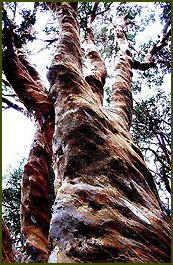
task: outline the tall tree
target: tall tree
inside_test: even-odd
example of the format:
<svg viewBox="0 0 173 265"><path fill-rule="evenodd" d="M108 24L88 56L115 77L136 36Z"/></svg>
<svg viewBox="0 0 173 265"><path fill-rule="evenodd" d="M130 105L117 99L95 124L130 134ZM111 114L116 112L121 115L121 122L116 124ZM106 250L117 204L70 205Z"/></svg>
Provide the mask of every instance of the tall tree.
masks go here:
<svg viewBox="0 0 173 265"><path fill-rule="evenodd" d="M160 91L156 95L149 98L136 103L133 113L135 114L133 122L132 133L133 137L144 152L145 153L149 153L154 156L155 164L159 170L156 170L154 175L158 182L163 182L167 192L171 193L170 181L171 161L171 117L170 110L171 106L170 101L163 92L164 91Z"/></svg>
<svg viewBox="0 0 173 265"><path fill-rule="evenodd" d="M29 262L71 263L80 262L125 262L130 263L143 262L147 263L156 262L170 262L170 220L164 211L151 173L147 168L140 150L132 140L129 131L131 126L133 105L131 87L133 69L145 70L154 66L153 56L159 52L166 45L170 34L168 27L164 30L162 39L148 51L145 61L141 63L132 57L127 38L127 14L116 18L114 26L114 33L118 48L114 70L115 75L112 89L111 108L103 108L103 89L107 73L105 65L98 52L92 30L92 24L97 15L98 3L94 4L86 22L84 40L80 40L80 28L77 17L78 3L49 2L45 4L53 13L58 22L59 35L55 55L48 72L48 79L51 87L48 94L45 89L36 70L29 62L23 50L16 46L14 30L4 8L3 14L4 20L4 38L6 47L3 56L3 71L8 81L28 111L37 119L38 127L28 160L25 166L22 183L21 222L22 244L29 257ZM52 162L55 173L55 188L56 198L54 204L52 217L50 211L48 193L50 170ZM89 70L84 79L82 71L82 55L88 60Z"/></svg>

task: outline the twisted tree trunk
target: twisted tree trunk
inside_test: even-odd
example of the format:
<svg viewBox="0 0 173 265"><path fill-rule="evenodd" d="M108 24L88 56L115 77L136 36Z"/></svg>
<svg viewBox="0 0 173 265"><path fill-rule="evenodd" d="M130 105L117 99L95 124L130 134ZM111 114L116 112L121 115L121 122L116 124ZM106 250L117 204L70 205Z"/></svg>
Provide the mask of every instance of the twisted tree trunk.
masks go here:
<svg viewBox="0 0 173 265"><path fill-rule="evenodd" d="M112 88L112 109L103 109L102 102L103 88L106 76L106 68L95 46L91 25L97 8L96 3L87 31L87 37L83 43L83 47L86 59L90 62L90 70L84 80L82 73L82 52L77 19L77 3L48 2L47 6L53 11L58 20L61 33L56 52L48 73L48 78L51 86L49 96L45 91L37 73L20 51L17 55L13 45L9 45L3 61L3 68L8 80L29 111L33 113L38 121L38 130L24 171L22 193L22 226L23 244L31 258L31 262L66 263L111 262L116 263L120 262L135 263L170 262L170 221L163 211L153 179L144 162L141 152L133 142L129 132L132 114L131 78L134 65L130 56L129 48L124 34L125 20L120 20L115 27L115 32L120 49L116 59L114 84ZM50 221L49 203L47 194L51 161L53 161L55 174L55 187L56 197L53 209L53 214Z"/></svg>
<svg viewBox="0 0 173 265"><path fill-rule="evenodd" d="M54 130L54 110L52 102L49 98L40 79L39 75L35 68L30 63L23 50L15 49L12 39L10 39L10 29L7 29L7 36L9 43L3 57L3 70L8 80L21 101L23 102L29 113L35 117L38 121L37 130L31 149L27 163L24 168L24 172L22 181L21 208L21 235L23 247L29 257L28 262L46 262L49 254L48 243L48 239L50 216L50 208L48 196L49 182L50 169L52 161L52 138Z"/></svg>
<svg viewBox="0 0 173 265"><path fill-rule="evenodd" d="M170 224L169 220L162 211L156 189L151 175L147 169L140 151L130 138L129 130L131 122L132 111L131 82L131 60L129 50L123 32L123 26L115 29L121 50L118 55L115 70L115 82L113 86L112 111L106 111L101 104L101 92L105 76L104 64L93 47L94 43L91 29L88 29L89 36L86 42L86 56L89 60L92 67L91 72L84 81L81 71L81 51L79 35L79 28L76 18L76 13L69 3L47 3L59 20L61 31L61 37L57 47L57 51L49 71L49 79L51 86L51 94L54 99L55 115L55 130L53 139L54 163L56 175L56 199L54 205L54 212L50 224L50 243L53 250L48 262L62 263L89 262L126 262L130 263L143 262L170 262Z"/></svg>

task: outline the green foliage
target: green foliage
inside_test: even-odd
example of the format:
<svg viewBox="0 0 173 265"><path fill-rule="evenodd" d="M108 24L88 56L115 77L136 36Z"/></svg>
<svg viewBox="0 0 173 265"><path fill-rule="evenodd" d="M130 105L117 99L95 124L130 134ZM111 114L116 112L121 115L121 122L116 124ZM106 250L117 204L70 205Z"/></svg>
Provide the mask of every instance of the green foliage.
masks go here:
<svg viewBox="0 0 173 265"><path fill-rule="evenodd" d="M159 88L163 83L163 79L166 74L170 74L171 72L171 49L170 44L163 48L156 54L153 57L155 65L155 67L149 69L144 71L137 71L138 75L138 79L136 80L134 79L132 84L132 88L133 92L140 92L142 84L142 83L146 82L145 83L148 87L152 89L155 87ZM139 47L140 52L137 56L137 60L141 61L139 62L144 62L145 60L146 55L148 51L154 44L151 40L149 42L144 44ZM133 58L136 58L135 54Z"/></svg>
<svg viewBox="0 0 173 265"><path fill-rule="evenodd" d="M16 6L17 8L16 2L3 2L4 6L5 4L5 10L6 8L8 10L8 14L11 20L12 19L13 20L15 16L16 12Z"/></svg>
<svg viewBox="0 0 173 265"><path fill-rule="evenodd" d="M8 36L4 37L4 34L6 34L5 28L8 26L10 29L12 33L13 30L13 41L15 45L17 48L21 48L23 44L24 44L28 41L27 40L33 41L35 38L34 33L30 34L30 32L29 30L31 26L35 24L36 20L36 16L35 12L31 12L31 10L29 9L24 9L20 10L19 15L20 13L21 19L22 21L18 24L14 23L15 16L16 10L16 5L12 5L8 3L6 3L5 6L5 8L7 8L9 14L9 9L11 10L12 8L14 16L13 19L13 20L8 19L8 17L9 16L3 16L3 26L4 26L2 34L2 40L7 39L7 41L11 41L6 37ZM6 44L4 40L3 43L3 47L4 49L7 44ZM4 14L7 12L3 13Z"/></svg>
<svg viewBox="0 0 173 265"><path fill-rule="evenodd" d="M52 34L52 32L56 32L58 30L53 26L46 26L43 31L44 31L46 35Z"/></svg>
<svg viewBox="0 0 173 265"><path fill-rule="evenodd" d="M81 29L85 32L89 17L91 16L93 10L94 4L93 2L79 2L78 11L79 24ZM99 6L97 7L96 16L102 16L102 17L104 21L107 16L107 13L105 12L109 11L110 7L112 3L108 2L100 2Z"/></svg>
<svg viewBox="0 0 173 265"><path fill-rule="evenodd" d="M154 161L157 170L153 171L153 175L160 190L170 192L170 175L171 173L170 168L171 146L171 109L170 94L168 97L162 90L158 90L156 94L145 100L141 100L141 102L136 102L133 111L133 120L132 127L131 131L133 139L143 152L146 159L148 159L151 163L151 156ZM162 184L162 183L164 183L164 188ZM147 165L150 167L150 164Z"/></svg>
<svg viewBox="0 0 173 265"><path fill-rule="evenodd" d="M120 2L119 6L118 6L116 11L116 15L121 16L125 16L128 22L133 24L134 22L135 24L135 20L136 16L141 15L142 8L143 7L139 5L141 4L138 4L134 3L133 5L129 5L129 3L127 2Z"/></svg>
<svg viewBox="0 0 173 265"><path fill-rule="evenodd" d="M5 188L3 188L2 193L2 215L6 224L7 224L12 240L15 245L20 247L20 213L21 193L21 180L22 178L24 159L20 164L19 168L14 170L9 174L7 183Z"/></svg>
<svg viewBox="0 0 173 265"><path fill-rule="evenodd" d="M117 53L117 45L116 45L114 33L113 28L109 30L108 31L108 27L112 22L113 16L110 12L112 3L108 2L100 2L100 3L97 8L96 14L96 18L94 21L93 26L93 31L96 45L100 52L103 59L105 59L105 57L110 58L113 54ZM86 36L86 28L94 6L94 3L90 2L80 2L79 5L78 12L79 22L81 30L81 36L84 37ZM96 19L96 23L95 22Z"/></svg>
<svg viewBox="0 0 173 265"><path fill-rule="evenodd" d="M171 44L170 44L166 46L162 49L154 56L154 60L156 64L160 68L162 75L164 75L168 73L171 73Z"/></svg>
<svg viewBox="0 0 173 265"><path fill-rule="evenodd" d="M78 14L79 22L81 30L85 31L83 32L85 33L86 28L88 21L89 15L91 15L91 12L93 8L93 3L91 2L80 2L79 5L78 10Z"/></svg>
<svg viewBox="0 0 173 265"><path fill-rule="evenodd" d="M11 87L9 83L6 79L3 73L2 76L2 92L6 92L11 93L12 91L11 92Z"/></svg>
<svg viewBox="0 0 173 265"><path fill-rule="evenodd" d="M27 40L33 41L35 38L35 36L34 35L29 33L29 27L30 29L31 25L34 25L36 21L36 17L35 13L32 13L31 10L27 10L23 9L20 13L23 19L19 26L16 27L15 34L15 46L18 48L22 47L22 45L26 43Z"/></svg>
<svg viewBox="0 0 173 265"><path fill-rule="evenodd" d="M155 133L159 133L164 130L166 130L165 134L169 134L171 118L170 113L171 104L170 103L170 98L165 95L163 91L158 91L158 92L155 96L151 96L149 99L143 100L140 102L136 102L134 109L133 130L135 130L135 136L138 136L134 139L138 144L141 142L146 141L149 137L150 141L154 136L155 138ZM166 125L168 122L168 126Z"/></svg>
<svg viewBox="0 0 173 265"><path fill-rule="evenodd" d="M39 8L41 12L47 12L48 10L48 6L47 8L46 2L35 2L34 4L34 8L40 7Z"/></svg>
<svg viewBox="0 0 173 265"><path fill-rule="evenodd" d="M127 22L126 22L128 26L127 38L130 42L131 45L135 45L136 44L135 40L136 34L137 36L138 31L142 31L146 28L145 27L143 27L144 22L146 27L147 26L147 22L144 18L142 22L141 20L139 26L139 22L136 22L137 17L139 21L143 7L139 5L141 4L136 4L136 3L132 5L127 2L121 2L117 8L116 15L125 17ZM148 22L149 24L149 19ZM142 20L142 18L140 19Z"/></svg>
<svg viewBox="0 0 173 265"><path fill-rule="evenodd" d="M162 22L162 24L166 21L164 20L169 21L167 20L171 21L171 2L155 2L156 7L157 6L160 6L162 8L162 12L160 16L161 24Z"/></svg>

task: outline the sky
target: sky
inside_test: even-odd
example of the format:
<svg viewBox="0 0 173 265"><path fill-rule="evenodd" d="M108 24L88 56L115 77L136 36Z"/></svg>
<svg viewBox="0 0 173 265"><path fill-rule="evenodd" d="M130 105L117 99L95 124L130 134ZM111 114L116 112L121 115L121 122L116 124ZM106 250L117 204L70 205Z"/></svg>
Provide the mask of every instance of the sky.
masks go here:
<svg viewBox="0 0 173 265"><path fill-rule="evenodd" d="M9 109L2 112L2 170L3 176L8 168L10 171L10 167L11 165L11 169L16 168L18 168L19 164L21 161L23 157L28 157L29 152L33 137L36 129L34 125L33 121L32 121L21 113L13 109Z"/></svg>
<svg viewBox="0 0 173 265"><path fill-rule="evenodd" d="M3 175L6 171L11 165L11 169L18 167L19 164L23 157L28 157L29 152L30 148L36 128L34 126L33 122L22 114L13 109L9 109L2 112L2 165ZM41 33L41 29L46 25L47 21L50 22L51 18L48 14L45 20L45 14L38 12L37 21L35 27L40 34L36 46L33 42L29 44L32 51L30 58L31 62L37 65L37 68L40 74L42 79L47 87L49 86L48 82L46 78L46 74L47 70L45 66L49 66L52 58L48 50L44 50L38 53L36 52L46 45L42 40L46 36ZM161 33L162 29L157 23L151 23L149 28L147 28L143 37L139 36L137 40L139 44L143 44L143 38L148 39L152 38L157 39L157 36ZM165 78L165 87L170 87L170 76ZM28 7L32 9L33 3L25 2L24 4ZM142 96L145 96L150 92L146 90L142 90L145 91ZM145 2L144 5L148 4Z"/></svg>

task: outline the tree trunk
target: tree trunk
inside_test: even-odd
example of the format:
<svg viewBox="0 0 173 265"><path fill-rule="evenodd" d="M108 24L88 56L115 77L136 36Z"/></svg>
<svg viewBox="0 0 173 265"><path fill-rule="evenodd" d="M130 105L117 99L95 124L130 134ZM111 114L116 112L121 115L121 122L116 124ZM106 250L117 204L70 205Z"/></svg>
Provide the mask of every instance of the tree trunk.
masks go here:
<svg viewBox="0 0 173 265"><path fill-rule="evenodd" d="M12 241L7 227L3 219L2 220L2 263L15 263L15 262L12 250Z"/></svg>
<svg viewBox="0 0 173 265"><path fill-rule="evenodd" d="M21 224L22 242L24 249L29 256L29 263L38 262L47 262L49 252L48 243L48 238L50 218L50 208L48 196L49 179L51 163L51 159L50 155L46 150L44 140L41 133L39 129L38 129L35 136L31 149L29 156L28 161L24 168L24 172L22 182L21 214Z"/></svg>
<svg viewBox="0 0 173 265"><path fill-rule="evenodd" d="M69 3L46 3L58 18L61 30L61 36L57 48L56 54L50 68L48 77L51 85L51 95L54 100L55 114L55 130L53 139L54 167L56 175L55 187L56 193L56 199L54 205L54 212L50 224L50 231L49 235L50 245L53 250L47 262L61 263L92 262L126 262L130 263L143 262L147 263L156 262L170 262L170 222L167 216L163 213L152 176L147 169L140 151L130 138L129 130L132 112L132 101L130 88L131 80L131 60L128 48L124 40L123 30L119 28L117 32L117 37L120 41L121 50L118 56L115 71L115 82L113 86L112 111L106 111L102 106L100 98L100 84L95 75L90 84L91 77L84 80L82 76L81 53L79 34L79 28L76 18L76 12ZM96 63L93 54L89 57L91 64Z"/></svg>
<svg viewBox="0 0 173 265"><path fill-rule="evenodd" d="M24 173L22 191L22 204L21 208L23 245L30 257L30 262L67 263L99 263L117 262L135 263L170 262L170 221L163 211L153 179L144 162L143 156L137 146L133 143L129 131L131 123L132 111L131 78L134 65L130 56L129 48L124 34L125 20L118 19L115 31L120 50L117 55L115 65L115 78L113 88L112 103L111 110L102 107L103 88L106 76L106 68L95 46L91 25L87 29L87 37L83 43L83 47L86 59L90 62L90 70L84 80L82 73L82 52L77 19L77 3L48 2L47 6L53 11L58 20L61 33L56 52L48 73L48 77L51 87L49 96L45 91L38 74L21 51L17 54L11 42L8 46L3 59L3 69L8 80L21 100L38 121L38 128ZM54 165L56 197L51 220L48 198L49 173L52 160ZM94 10L89 24L93 24L94 14Z"/></svg>
<svg viewBox="0 0 173 265"><path fill-rule="evenodd" d="M50 207L48 197L49 181L50 169L52 161L52 140L54 129L54 110L52 102L49 98L47 93L45 92L44 87L36 70L29 62L25 54L21 49L16 51L10 39L9 44L3 58L3 69L6 76L19 98L23 102L27 109L38 121L37 127L38 127L29 156L27 164L25 165L22 183L21 206L21 232L22 244L24 249L29 257L28 259L31 263L36 262L47 262L49 252L48 243L48 237L50 217Z"/></svg>

